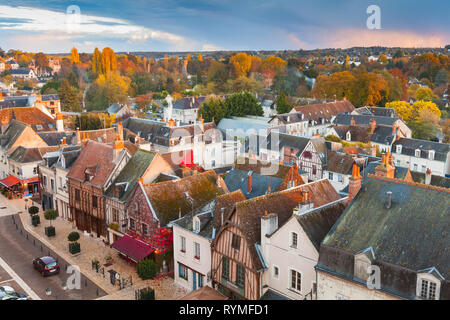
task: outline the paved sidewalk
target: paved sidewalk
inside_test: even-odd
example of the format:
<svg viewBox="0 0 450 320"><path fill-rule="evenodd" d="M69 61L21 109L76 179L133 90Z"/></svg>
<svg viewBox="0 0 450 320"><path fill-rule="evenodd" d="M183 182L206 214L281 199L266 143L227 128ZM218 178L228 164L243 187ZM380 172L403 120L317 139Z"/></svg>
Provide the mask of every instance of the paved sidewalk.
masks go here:
<svg viewBox="0 0 450 320"><path fill-rule="evenodd" d="M173 300L181 298L188 293L185 289L175 284L171 277L165 277L155 280L142 280L137 276L135 265L120 258L119 254L115 250L104 244L101 240L94 238L79 231L69 222L58 217L52 224L56 230L56 236L49 238L44 234L44 228L50 224L44 217L42 210L39 214L42 223L36 227L32 226L29 214L25 212L23 200L8 200L8 209L17 212L22 211L20 217L25 229L59 255L73 265L77 265L82 273L97 285L105 291L108 295L98 299L107 300L135 300L135 290L149 286L155 289L155 296L157 300ZM79 242L81 246L81 253L76 255L71 255L68 250L68 244L67 235L73 231L78 231L80 234ZM113 270L119 273L122 279L128 279L131 275L133 286L120 290L117 285L113 286L110 282L110 275L109 270ZM92 269L92 260L96 259L100 261L100 268L105 264L108 256L112 258L112 265L104 268L104 276Z"/></svg>

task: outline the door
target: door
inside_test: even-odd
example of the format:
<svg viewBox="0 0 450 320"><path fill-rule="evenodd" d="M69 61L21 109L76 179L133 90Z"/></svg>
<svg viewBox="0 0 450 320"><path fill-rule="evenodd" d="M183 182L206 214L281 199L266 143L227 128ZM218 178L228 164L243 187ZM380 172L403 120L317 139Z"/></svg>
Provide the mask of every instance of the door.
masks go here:
<svg viewBox="0 0 450 320"><path fill-rule="evenodd" d="M195 291L197 288L197 274L194 270L193 272L193 290Z"/></svg>

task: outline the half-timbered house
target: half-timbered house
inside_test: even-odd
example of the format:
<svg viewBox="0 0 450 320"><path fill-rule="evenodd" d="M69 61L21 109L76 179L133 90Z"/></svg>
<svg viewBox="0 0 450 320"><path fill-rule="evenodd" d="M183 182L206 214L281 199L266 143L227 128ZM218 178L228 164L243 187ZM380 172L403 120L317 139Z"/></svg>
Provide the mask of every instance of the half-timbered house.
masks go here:
<svg viewBox="0 0 450 320"><path fill-rule="evenodd" d="M283 225L292 215L293 209L297 207L303 198L302 191L306 190L311 195L314 206L318 207L341 198L327 179L317 181L286 190L258 197L237 203L232 211L226 217L211 246L212 250L212 262L211 273L214 287L222 293L232 299L243 299L258 300L263 294L263 272L271 264L263 258L261 247L261 219L266 213L277 214L278 225Z"/></svg>

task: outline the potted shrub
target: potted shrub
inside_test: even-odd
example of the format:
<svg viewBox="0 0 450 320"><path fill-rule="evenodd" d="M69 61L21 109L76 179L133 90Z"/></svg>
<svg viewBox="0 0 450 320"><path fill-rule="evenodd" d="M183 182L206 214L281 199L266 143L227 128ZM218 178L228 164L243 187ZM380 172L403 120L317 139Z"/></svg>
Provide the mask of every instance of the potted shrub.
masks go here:
<svg viewBox="0 0 450 320"><path fill-rule="evenodd" d="M48 210L46 210L44 214L45 219L50 221L50 226L45 228L45 234L49 237L55 236L56 232L55 231L55 226L54 228L51 224L51 221L56 219L57 218L57 214L56 210L50 209Z"/></svg>
<svg viewBox="0 0 450 320"><path fill-rule="evenodd" d="M39 223L40 225L40 217L36 214L39 212L39 208L36 206L32 206L28 209L29 215L30 213L31 221L32 225L36 227Z"/></svg>
<svg viewBox="0 0 450 320"><path fill-rule="evenodd" d="M97 273L100 265L100 261L96 258L95 258L91 261L92 265L92 269L96 269Z"/></svg>
<svg viewBox="0 0 450 320"><path fill-rule="evenodd" d="M79 240L80 236L78 232L72 232L68 234L69 247L69 251L71 254L75 254L81 252L80 243L76 242Z"/></svg>
<svg viewBox="0 0 450 320"><path fill-rule="evenodd" d="M154 279L156 276L158 272L158 265L152 260L147 258L143 260L142 260L138 263L137 270L138 275L141 279L145 280Z"/></svg>

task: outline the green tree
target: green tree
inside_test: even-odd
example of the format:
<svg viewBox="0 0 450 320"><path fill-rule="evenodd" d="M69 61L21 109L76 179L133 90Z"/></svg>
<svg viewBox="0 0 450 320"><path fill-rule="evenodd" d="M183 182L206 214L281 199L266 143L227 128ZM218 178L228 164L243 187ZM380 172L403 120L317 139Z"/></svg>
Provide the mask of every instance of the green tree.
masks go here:
<svg viewBox="0 0 450 320"><path fill-rule="evenodd" d="M287 101L284 91L281 91L281 92L277 100L277 108L276 106L277 112L278 114L282 114L287 113L291 111L292 107Z"/></svg>
<svg viewBox="0 0 450 320"><path fill-rule="evenodd" d="M447 84L449 81L448 71L443 68L437 73L437 74L435 78L435 82L436 86L439 86Z"/></svg>
<svg viewBox="0 0 450 320"><path fill-rule="evenodd" d="M219 123L221 119L225 117L225 106L224 99L214 96L212 96L207 98L205 102L201 107L199 111L199 114L201 114L205 122L210 122L214 120L217 125Z"/></svg>
<svg viewBox="0 0 450 320"><path fill-rule="evenodd" d="M231 95L226 98L225 103L225 117L238 116L254 115L261 116L264 114L262 107L254 95L248 92L242 93L236 93Z"/></svg>
<svg viewBox="0 0 450 320"><path fill-rule="evenodd" d="M49 209L45 211L44 215L45 219L49 221L50 222L50 226L52 226L52 225L51 221L55 220L57 217L58 216L57 211L52 209Z"/></svg>
<svg viewBox="0 0 450 320"><path fill-rule="evenodd" d="M58 92L61 103L62 110L67 111L79 112L82 111L81 104L73 90L69 84L68 80L64 80L58 90Z"/></svg>
<svg viewBox="0 0 450 320"><path fill-rule="evenodd" d="M158 272L158 267L156 263L154 261L147 258L147 259L142 260L138 263L137 270L138 275L141 279L146 280L154 279Z"/></svg>

